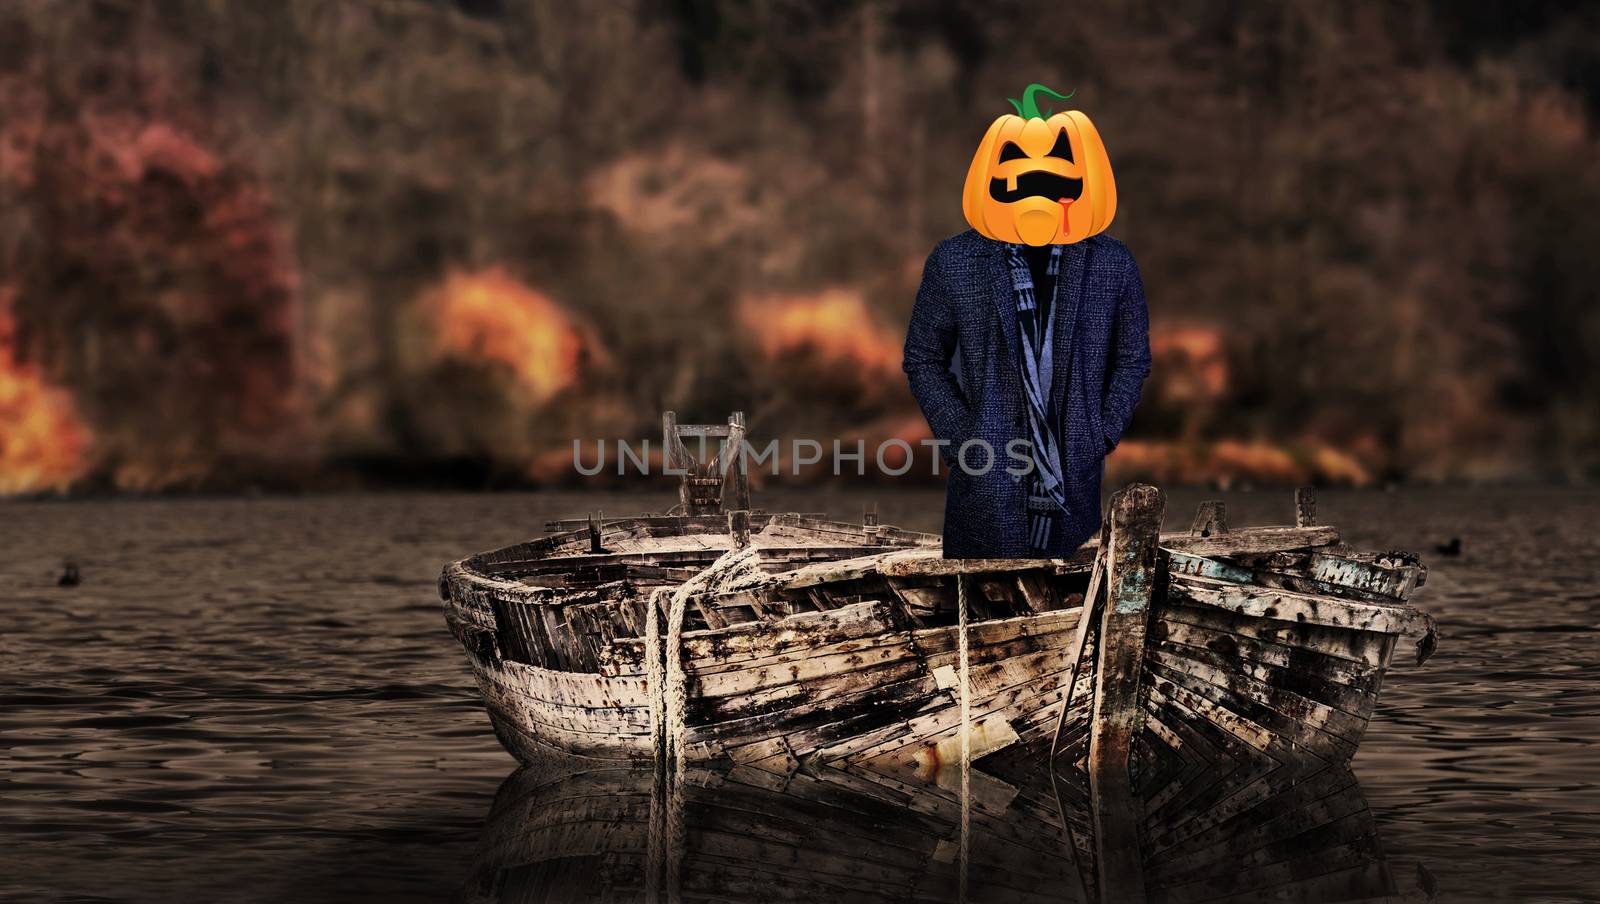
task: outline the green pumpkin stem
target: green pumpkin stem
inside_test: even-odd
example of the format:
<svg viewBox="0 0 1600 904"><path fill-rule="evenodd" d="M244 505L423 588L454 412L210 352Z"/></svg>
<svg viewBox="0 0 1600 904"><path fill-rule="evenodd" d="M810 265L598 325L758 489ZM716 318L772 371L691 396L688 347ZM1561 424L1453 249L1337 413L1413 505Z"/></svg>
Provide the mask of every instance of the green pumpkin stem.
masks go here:
<svg viewBox="0 0 1600 904"><path fill-rule="evenodd" d="M1075 90L1064 96L1040 83L1033 83L1026 87L1021 102L1014 98L1008 98L1019 116L1025 119L1044 119L1050 115L1050 110L1041 113L1036 97L1037 94L1045 94L1058 100L1063 101L1068 100L1075 94Z"/></svg>

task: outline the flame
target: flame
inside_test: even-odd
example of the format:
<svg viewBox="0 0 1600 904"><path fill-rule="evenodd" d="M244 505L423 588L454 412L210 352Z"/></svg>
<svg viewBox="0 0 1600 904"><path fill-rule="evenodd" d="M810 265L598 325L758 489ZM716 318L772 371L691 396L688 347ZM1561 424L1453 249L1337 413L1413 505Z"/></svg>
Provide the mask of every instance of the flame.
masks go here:
<svg viewBox="0 0 1600 904"><path fill-rule="evenodd" d="M576 383L588 352L584 335L555 302L496 267L473 273L454 273L429 298L440 355L476 362L487 362L508 369L535 404L543 402Z"/></svg>
<svg viewBox="0 0 1600 904"><path fill-rule="evenodd" d="M741 317L747 329L754 333L765 355L772 359L810 355L826 363L848 363L871 370L896 371L901 367L902 343L879 324L868 309L860 293L855 290L836 288L809 295L755 297L741 302Z"/></svg>
<svg viewBox="0 0 1600 904"><path fill-rule="evenodd" d="M14 326L10 313L11 292L0 290L0 495L64 490L87 472L89 465L86 454L93 435L79 420L71 394L47 383L36 366L19 360L15 352Z"/></svg>

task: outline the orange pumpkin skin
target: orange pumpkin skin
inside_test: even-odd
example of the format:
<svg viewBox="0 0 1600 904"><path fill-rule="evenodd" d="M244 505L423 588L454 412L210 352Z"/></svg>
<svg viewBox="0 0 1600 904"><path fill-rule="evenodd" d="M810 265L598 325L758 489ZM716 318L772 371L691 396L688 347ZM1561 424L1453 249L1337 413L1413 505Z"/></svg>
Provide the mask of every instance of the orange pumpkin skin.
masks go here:
<svg viewBox="0 0 1600 904"><path fill-rule="evenodd" d="M963 190L963 211L968 222L978 233L997 241L1037 246L1075 243L1105 230L1115 217L1116 189L1110 163L1098 131L1086 115L1075 110L1053 114L1048 119L1008 114L998 117L990 126L972 159ZM990 196L990 180L1002 179L1014 190L1016 177L1032 172L1040 172L1082 181L1079 197L1065 206L1058 200L1035 195L1007 203ZM1071 161L1048 155L1063 132L1071 145ZM1016 145L1027 156L1002 162L999 154L1008 143Z"/></svg>

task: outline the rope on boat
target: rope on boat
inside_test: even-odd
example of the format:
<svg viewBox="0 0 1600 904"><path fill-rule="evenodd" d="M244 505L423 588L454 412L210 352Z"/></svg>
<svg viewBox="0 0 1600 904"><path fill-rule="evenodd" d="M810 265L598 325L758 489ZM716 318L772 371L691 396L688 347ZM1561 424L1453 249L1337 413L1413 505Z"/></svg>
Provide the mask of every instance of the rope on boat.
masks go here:
<svg viewBox="0 0 1600 904"><path fill-rule="evenodd" d="M970 726L970 687L969 620L965 576L959 572L956 576L958 604L958 637L960 708L960 773L961 801L959 862L959 899L966 901L969 855L971 737Z"/></svg>
<svg viewBox="0 0 1600 904"><path fill-rule="evenodd" d="M651 818L645 900L676 902L681 899L681 860L686 838L683 795L686 736L686 709L687 681L682 659L683 622L689 600L694 594L725 589L760 575L755 547L730 549L700 573L675 589L664 587L653 590L648 602L644 635L647 688L655 772L651 803ZM668 611L665 640L663 645L661 615L664 603Z"/></svg>
<svg viewBox="0 0 1600 904"><path fill-rule="evenodd" d="M644 901L650 904L678 904L681 900L682 876L682 861L686 848L686 824L684 816L684 780L663 757L657 757L653 762Z"/></svg>
<svg viewBox="0 0 1600 904"><path fill-rule="evenodd" d="M662 642L660 635L660 614L661 596L668 588L659 588L651 592L647 606L644 642L646 665L647 691L653 754L658 761L664 753L665 726L661 691L664 686L664 676Z"/></svg>
<svg viewBox="0 0 1600 904"><path fill-rule="evenodd" d="M686 731L686 673L683 666L681 650L682 638L682 624L689 594L686 590L691 584L687 583L673 593L668 618L665 659L665 681L663 687L663 702L667 761L675 777L681 776L684 762L684 747Z"/></svg>
<svg viewBox="0 0 1600 904"><path fill-rule="evenodd" d="M664 844L665 866L665 884L668 904L679 904L682 898L682 872L683 858L686 851L686 824L684 814L684 782L680 763L676 769L666 768L665 763L658 767L658 773L663 773L666 786L666 806L664 816L665 835Z"/></svg>
<svg viewBox="0 0 1600 904"><path fill-rule="evenodd" d="M647 677L653 736L658 754L670 762L675 776L681 777L685 758L687 681L682 656L683 622L690 598L698 593L713 592L757 571L757 549L752 546L728 550L704 570L673 590L659 589L652 594L646 618L646 639ZM662 594L670 592L664 650L658 644L660 632L659 613Z"/></svg>
<svg viewBox="0 0 1600 904"><path fill-rule="evenodd" d="M647 685L654 771L651 791L645 899L650 904L659 904L662 900L662 885L669 846L668 836L667 795L668 771L665 767L665 725L661 692L664 684L660 611L663 593L670 592L667 588L656 588L648 599L644 639Z"/></svg>
<svg viewBox="0 0 1600 904"><path fill-rule="evenodd" d="M661 900L661 886L667 847L665 827L665 771L662 759L658 756L653 762L653 779L651 787L645 880L645 892L644 901L650 904L658 904Z"/></svg>

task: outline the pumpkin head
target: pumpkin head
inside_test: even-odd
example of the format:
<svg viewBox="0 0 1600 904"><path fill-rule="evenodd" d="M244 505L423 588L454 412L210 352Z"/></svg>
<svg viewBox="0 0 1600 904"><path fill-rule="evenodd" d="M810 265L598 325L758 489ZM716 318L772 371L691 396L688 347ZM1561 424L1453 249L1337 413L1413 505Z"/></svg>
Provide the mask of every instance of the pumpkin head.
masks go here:
<svg viewBox="0 0 1600 904"><path fill-rule="evenodd" d="M1022 101L1010 100L1018 112L997 117L985 134L970 165L963 192L963 209L968 223L980 234L998 241L1036 246L1075 243L1107 229L1116 210L1116 189L1109 161L1099 134L1087 116L1078 110L1040 113L1035 96L1042 93L1063 101L1071 98L1034 83L1025 90Z"/></svg>

